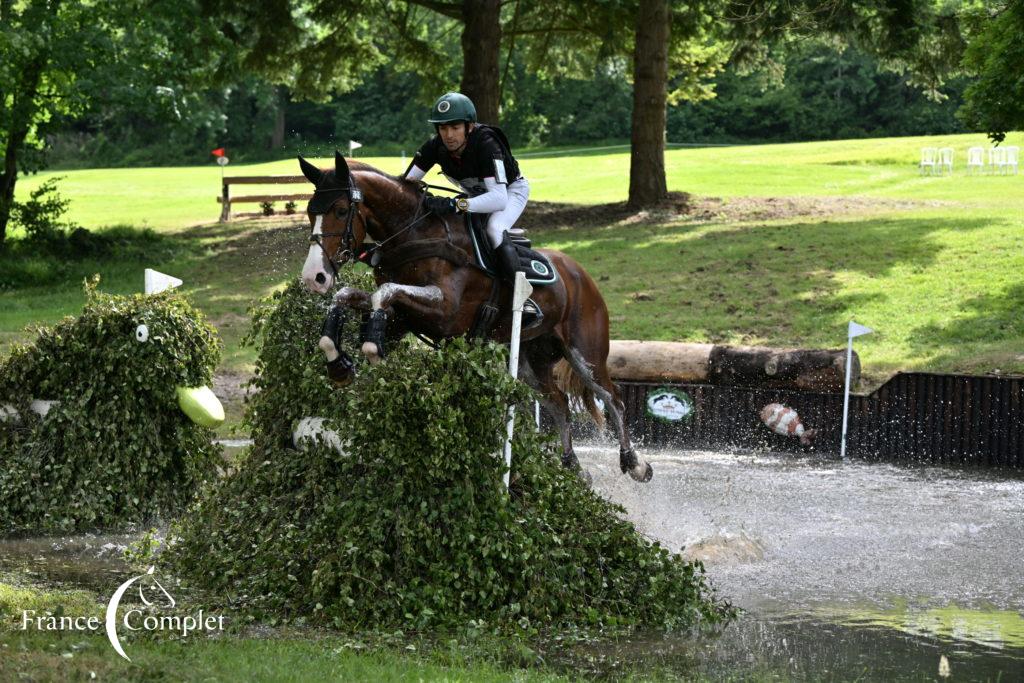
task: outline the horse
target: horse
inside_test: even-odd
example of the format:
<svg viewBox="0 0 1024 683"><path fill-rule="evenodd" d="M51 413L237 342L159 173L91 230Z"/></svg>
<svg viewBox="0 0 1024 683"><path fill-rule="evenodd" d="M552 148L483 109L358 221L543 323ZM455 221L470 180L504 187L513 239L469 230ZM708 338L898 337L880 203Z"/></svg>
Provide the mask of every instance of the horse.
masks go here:
<svg viewBox="0 0 1024 683"><path fill-rule="evenodd" d="M361 351L372 364L384 357L386 340L399 338L409 332L433 341L481 333L499 343L509 343L512 329L511 290L476 264L471 236L461 217L451 220L426 211L423 200L427 196L424 184L387 174L367 164L347 160L336 151L334 169L321 170L299 155L300 170L316 189L306 209L311 228L309 253L302 271L302 280L308 291L325 294L331 290L339 268L356 260L370 261L378 288L372 293L345 286L336 293L330 317L343 308L361 310L367 319ZM560 275L554 283L534 290L533 299L543 314L537 325L522 330L519 378L541 394L541 404L557 426L561 440L563 466L580 471L570 432L570 396L581 401L600 428L605 418L594 398L606 405L620 446L620 470L639 482L649 482L654 474L651 465L636 455L624 418L624 406L608 371L609 319L606 305L593 279L577 262L559 251L540 249ZM494 302L501 303L489 325L479 326L479 310ZM330 363L338 354L326 337L320 341Z"/></svg>

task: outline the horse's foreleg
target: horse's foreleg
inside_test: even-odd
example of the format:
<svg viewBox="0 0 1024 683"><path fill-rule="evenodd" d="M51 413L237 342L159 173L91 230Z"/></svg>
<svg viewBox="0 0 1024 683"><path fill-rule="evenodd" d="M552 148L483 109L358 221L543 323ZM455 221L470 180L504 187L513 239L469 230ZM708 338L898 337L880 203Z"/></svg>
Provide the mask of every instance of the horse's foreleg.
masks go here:
<svg viewBox="0 0 1024 683"><path fill-rule="evenodd" d="M371 296L369 292L355 288L346 286L341 288L333 297L333 304L336 306L343 306L360 310L368 311L372 309Z"/></svg>
<svg viewBox="0 0 1024 683"><path fill-rule="evenodd" d="M383 342L387 326L387 311L395 304L401 304L410 316L432 317L438 315L444 302L443 292L435 285L423 286L404 285L395 283L385 283L373 293L370 299L372 312L367 323L365 339L361 350L371 364L379 362L383 356Z"/></svg>
<svg viewBox="0 0 1024 683"><path fill-rule="evenodd" d="M328 365L329 373L333 366L336 372L340 372L336 367L339 363L338 359L345 355L340 348L340 332L345 319L344 307L365 310L370 310L370 293L351 287L343 287L334 295L331 309L324 323L318 346L324 352Z"/></svg>

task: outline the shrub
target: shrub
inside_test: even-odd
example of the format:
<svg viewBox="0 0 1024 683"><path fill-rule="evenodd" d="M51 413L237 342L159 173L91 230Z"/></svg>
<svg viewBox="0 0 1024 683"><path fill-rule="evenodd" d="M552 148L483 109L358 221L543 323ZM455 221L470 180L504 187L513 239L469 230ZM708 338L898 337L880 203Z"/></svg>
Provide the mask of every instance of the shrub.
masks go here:
<svg viewBox="0 0 1024 683"><path fill-rule="evenodd" d="M220 353L215 331L185 298L169 292L157 295L111 296L97 292L98 277L86 285L87 301L81 315L40 330L32 345L17 345L0 364L0 405L13 406L21 418L0 421L0 534L22 531L66 531L149 520L155 516L180 511L191 498L200 482L214 473L220 449L212 444L213 431L193 424L178 407L174 388L209 384ZM28 408L33 398L58 401L44 419ZM148 341L140 342L136 334L141 323L148 327Z"/></svg>

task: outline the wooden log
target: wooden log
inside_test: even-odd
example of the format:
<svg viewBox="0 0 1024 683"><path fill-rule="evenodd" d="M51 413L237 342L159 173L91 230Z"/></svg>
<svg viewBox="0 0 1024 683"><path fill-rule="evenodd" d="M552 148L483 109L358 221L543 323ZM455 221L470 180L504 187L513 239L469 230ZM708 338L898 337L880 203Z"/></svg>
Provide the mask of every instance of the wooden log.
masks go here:
<svg viewBox="0 0 1024 683"><path fill-rule="evenodd" d="M708 383L718 385L822 391L842 391L845 375L845 350L821 350L783 349L672 342L650 342L630 340L612 340L608 364L613 379L631 381ZM854 352L851 371L851 381L855 385L860 375L860 360Z"/></svg>

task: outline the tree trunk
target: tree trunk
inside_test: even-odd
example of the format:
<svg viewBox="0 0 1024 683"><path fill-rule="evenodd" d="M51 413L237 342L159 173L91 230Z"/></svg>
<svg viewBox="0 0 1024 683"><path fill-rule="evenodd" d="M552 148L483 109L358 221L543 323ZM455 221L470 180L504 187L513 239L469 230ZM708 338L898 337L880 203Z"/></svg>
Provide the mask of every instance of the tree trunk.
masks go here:
<svg viewBox="0 0 1024 683"><path fill-rule="evenodd" d="M7 230L14 201L14 193L17 180L18 167L17 162L18 154L26 140L35 111L35 100L43 71L48 60L45 55L38 55L35 59L28 63L14 92L14 99L10 108L9 117L10 124L5 137L6 146L3 153L3 167L0 173L0 246L5 245Z"/></svg>
<svg viewBox="0 0 1024 683"><path fill-rule="evenodd" d="M276 99L275 122L269 147L273 150L277 150L282 148L284 144L285 132L285 110L287 102L287 92L285 86L277 86L276 91Z"/></svg>
<svg viewBox="0 0 1024 683"><path fill-rule="evenodd" d="M668 50L670 31L670 14L667 0L640 0L637 21L635 50L629 198L628 205L634 209L654 206L667 199L667 189L664 160L668 74Z"/></svg>
<svg viewBox="0 0 1024 683"><path fill-rule="evenodd" d="M502 34L500 20L501 0L463 0L462 13L464 24L461 40L463 55L463 69L461 92L470 98L475 104L479 121L491 124L499 124L500 95L499 63Z"/></svg>

